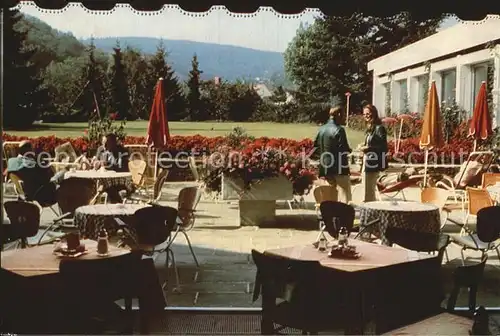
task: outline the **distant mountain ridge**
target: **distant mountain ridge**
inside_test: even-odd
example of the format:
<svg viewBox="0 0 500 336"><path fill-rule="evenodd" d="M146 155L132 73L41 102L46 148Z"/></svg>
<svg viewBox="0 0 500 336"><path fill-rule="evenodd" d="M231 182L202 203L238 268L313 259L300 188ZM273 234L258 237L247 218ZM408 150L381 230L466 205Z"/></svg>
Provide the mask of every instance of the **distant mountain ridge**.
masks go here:
<svg viewBox="0 0 500 336"><path fill-rule="evenodd" d="M209 79L218 76L226 80L269 78L273 76L284 76L284 58L282 53L258 50L236 46L180 40L162 40L169 54L167 59L181 80L186 79L191 68L192 56L196 53L199 61L203 79ZM159 38L141 37L109 37L107 38L95 38L94 43L96 47L106 52L112 52L118 40L122 48L129 46L138 49L147 54L153 54L160 42ZM80 41L85 44L90 44L90 39Z"/></svg>

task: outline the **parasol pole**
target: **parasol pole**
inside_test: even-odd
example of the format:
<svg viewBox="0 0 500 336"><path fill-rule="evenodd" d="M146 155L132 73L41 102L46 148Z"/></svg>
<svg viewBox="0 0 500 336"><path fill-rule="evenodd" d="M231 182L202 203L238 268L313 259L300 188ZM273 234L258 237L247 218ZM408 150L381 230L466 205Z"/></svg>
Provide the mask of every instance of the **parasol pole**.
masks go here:
<svg viewBox="0 0 500 336"><path fill-rule="evenodd" d="M400 126L397 140L397 144L396 148L397 147L396 151L398 152L399 150L401 139L402 130L403 126L403 121L405 120L401 119L400 122Z"/></svg>
<svg viewBox="0 0 500 336"><path fill-rule="evenodd" d="M347 99L346 114L346 126L350 125L349 124L349 118L350 102L350 98L351 94L350 92L346 92L345 94Z"/></svg>
<svg viewBox="0 0 500 336"><path fill-rule="evenodd" d="M424 177L424 188L428 187L427 186L427 179L428 161L428 157L429 151L427 147L426 147L425 151L424 166L424 172L425 170Z"/></svg>

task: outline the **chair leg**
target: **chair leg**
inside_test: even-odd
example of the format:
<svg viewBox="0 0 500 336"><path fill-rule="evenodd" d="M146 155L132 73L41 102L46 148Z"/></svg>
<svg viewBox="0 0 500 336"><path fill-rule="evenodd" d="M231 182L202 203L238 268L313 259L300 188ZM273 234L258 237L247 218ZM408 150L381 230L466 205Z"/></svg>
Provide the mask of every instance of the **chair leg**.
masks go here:
<svg viewBox="0 0 500 336"><path fill-rule="evenodd" d="M444 251L447 263L449 262L449 257L447 251L447 249L444 250L446 251Z"/></svg>
<svg viewBox="0 0 500 336"><path fill-rule="evenodd" d="M294 210L292 204L293 203L289 200L287 200L287 203L289 207L289 210Z"/></svg>
<svg viewBox="0 0 500 336"><path fill-rule="evenodd" d="M476 307L476 300L477 290L477 286L474 285L469 288L469 310L472 314L475 311Z"/></svg>
<svg viewBox="0 0 500 336"><path fill-rule="evenodd" d="M171 290L175 293L180 293L181 289L180 288L180 284L179 275L177 267L175 260L175 257L173 251L170 249L169 249L165 252L167 253L166 258L167 269L168 271L169 255L172 259L172 265L174 272L176 284L176 286ZM168 281L165 281L164 286L163 284L163 289L165 288Z"/></svg>
<svg viewBox="0 0 500 336"><path fill-rule="evenodd" d="M465 262L464 249L461 249L461 256L462 262L462 266L465 266Z"/></svg>
<svg viewBox="0 0 500 336"><path fill-rule="evenodd" d="M447 303L447 309L449 312L453 312L455 308L459 292L459 286L458 288L455 284L453 288Z"/></svg>
<svg viewBox="0 0 500 336"><path fill-rule="evenodd" d="M195 262L196 265L199 269L199 263L193 249L189 238L187 234L184 230L179 231L184 235L191 253Z"/></svg>

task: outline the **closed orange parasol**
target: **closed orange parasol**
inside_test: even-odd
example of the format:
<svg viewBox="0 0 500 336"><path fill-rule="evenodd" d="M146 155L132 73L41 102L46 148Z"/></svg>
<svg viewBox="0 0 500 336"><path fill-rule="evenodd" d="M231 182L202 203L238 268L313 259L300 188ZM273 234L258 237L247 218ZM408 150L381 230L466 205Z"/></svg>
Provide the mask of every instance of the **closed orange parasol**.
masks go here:
<svg viewBox="0 0 500 336"><path fill-rule="evenodd" d="M151 146L151 144L154 148L159 149L165 148L170 137L169 129L168 125L167 112L165 102L165 95L164 91L163 78L160 78L156 85L156 89L151 111L150 116L147 133L146 143Z"/></svg>
<svg viewBox="0 0 500 336"><path fill-rule="evenodd" d="M428 151L437 148L438 148L444 145L440 112L440 106L435 82L433 81L429 92L425 110L421 136L420 139L420 148L425 150L425 164L424 187L426 186L427 180Z"/></svg>
<svg viewBox="0 0 500 336"><path fill-rule="evenodd" d="M441 119L440 112L440 106L436 86L434 81L433 81L428 95L428 99L425 110L421 136L420 139L420 148L428 150L431 150L435 148L440 147L444 144Z"/></svg>
<svg viewBox="0 0 500 336"><path fill-rule="evenodd" d="M476 98L472 119L470 122L468 137L474 137L474 151L476 148L477 140L486 140L493 133L492 128L492 122L488 106L487 97L486 82L483 82L481 86L478 94Z"/></svg>

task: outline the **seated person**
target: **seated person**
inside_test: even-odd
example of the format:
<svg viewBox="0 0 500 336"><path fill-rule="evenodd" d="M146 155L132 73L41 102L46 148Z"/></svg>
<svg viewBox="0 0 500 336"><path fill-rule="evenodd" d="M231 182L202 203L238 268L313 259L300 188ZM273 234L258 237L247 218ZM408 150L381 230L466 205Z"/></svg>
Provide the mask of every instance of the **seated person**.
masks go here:
<svg viewBox="0 0 500 336"><path fill-rule="evenodd" d="M98 164L94 166L96 168L103 167L108 170L112 170L118 172L129 172L129 154L126 148L119 144L115 134L106 134L105 148L104 152L100 153L101 158L98 157ZM111 203L121 203L123 200L119 193L122 190L126 190L128 193L133 192L124 185L110 186L104 191L108 194L108 198Z"/></svg>
<svg viewBox="0 0 500 336"><path fill-rule="evenodd" d="M19 146L19 156L9 159L7 165L7 174L13 173L23 181L23 187L25 195L27 201L36 201L43 206L52 205L56 203L56 186L63 176L64 171L54 175L52 170L47 162L39 162L33 148L32 144L28 141L23 141Z"/></svg>

